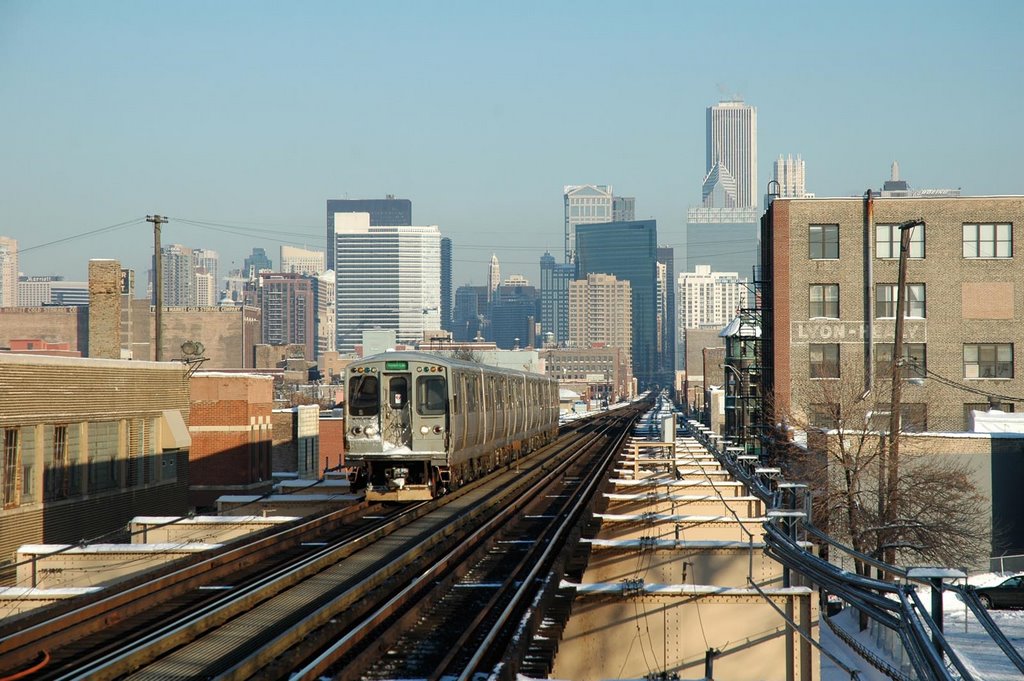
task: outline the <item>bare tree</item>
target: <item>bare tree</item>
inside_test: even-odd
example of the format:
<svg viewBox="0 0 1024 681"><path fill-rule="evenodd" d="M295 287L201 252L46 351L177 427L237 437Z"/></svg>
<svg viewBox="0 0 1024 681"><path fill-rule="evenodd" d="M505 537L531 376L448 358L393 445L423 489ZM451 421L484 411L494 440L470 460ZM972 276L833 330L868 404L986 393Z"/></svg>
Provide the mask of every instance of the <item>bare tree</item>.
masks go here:
<svg viewBox="0 0 1024 681"><path fill-rule="evenodd" d="M888 406L880 410L869 395L887 394L888 381L881 381L878 388L866 393L856 380L815 380L815 393L807 407L791 409L783 416L792 427L808 432L807 449L791 445L784 455L789 477L806 482L812 488L814 523L861 553L903 564L936 563L949 566L973 564L988 554L987 502L971 479L971 464L961 457L938 455L928 451L924 440L899 432L900 458L895 470L886 456L889 415ZM867 575L869 568L862 560L855 563L857 574Z"/></svg>

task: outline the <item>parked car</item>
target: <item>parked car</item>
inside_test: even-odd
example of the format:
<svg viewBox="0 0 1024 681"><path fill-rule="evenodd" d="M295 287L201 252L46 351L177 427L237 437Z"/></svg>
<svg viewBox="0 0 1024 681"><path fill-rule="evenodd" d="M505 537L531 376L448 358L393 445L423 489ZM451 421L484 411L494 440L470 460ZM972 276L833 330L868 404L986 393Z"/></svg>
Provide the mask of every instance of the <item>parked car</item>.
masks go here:
<svg viewBox="0 0 1024 681"><path fill-rule="evenodd" d="M1009 578L998 584L982 587L975 587L975 591L982 604L987 608L1024 608L1024 575L1018 575Z"/></svg>

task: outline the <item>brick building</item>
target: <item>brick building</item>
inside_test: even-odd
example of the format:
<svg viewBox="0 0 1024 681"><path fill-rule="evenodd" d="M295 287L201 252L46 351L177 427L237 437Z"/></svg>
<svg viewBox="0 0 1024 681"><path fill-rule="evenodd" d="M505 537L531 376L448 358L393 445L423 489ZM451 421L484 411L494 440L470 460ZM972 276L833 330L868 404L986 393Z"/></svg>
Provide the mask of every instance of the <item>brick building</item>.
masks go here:
<svg viewBox="0 0 1024 681"><path fill-rule="evenodd" d="M991 502L992 522L1003 531L993 539L993 551L1024 552L1024 529L1019 520L1019 491L1024 481L1024 441L1021 434L973 434L973 412L996 406L1004 412L1019 411L1024 401L1024 254L1013 243L1022 239L1024 197L927 197L874 198L870 193L862 198L810 199L774 199L761 223L763 286L758 307L762 334L754 358L765 398L765 425L788 419L822 429L833 428L832 396L854 389L865 411L865 427L882 432L889 430L901 226L920 220L910 233L907 267L902 363L896 369L902 378L899 408L900 431L925 433L905 436L911 442L928 440L928 453L962 457L978 466L976 483Z"/></svg>
<svg viewBox="0 0 1024 681"><path fill-rule="evenodd" d="M189 437L185 424L189 416L188 383L181 364L0 354L0 436L2 443L0 474L0 564L10 561L19 544L76 543L83 539L115 539L135 514L177 515L188 511L187 493Z"/></svg>
<svg viewBox="0 0 1024 681"><path fill-rule="evenodd" d="M960 197L952 198L903 198L777 199L761 221L765 273L771 272L762 294L763 359L771 368L765 386L781 409L804 413L813 419L822 384L837 381L858 383L880 410L887 410L888 390L878 391L877 382L891 376L901 221L922 218L925 224L914 228L909 252L904 340L905 378L903 389L904 422L914 429L945 432L970 430L969 411L988 408L987 394L1011 412L1024 400L1024 365L1017 371L1018 359L1024 358L1024 270L1020 248L1015 254L1013 241L1024 225L1024 197Z"/></svg>
<svg viewBox="0 0 1024 681"><path fill-rule="evenodd" d="M190 378L191 396L191 416L188 423L191 437L189 496L191 504L196 507L205 508L213 506L218 496L225 494L258 494L271 491L273 377L252 374L200 372Z"/></svg>
<svg viewBox="0 0 1024 681"><path fill-rule="evenodd" d="M320 449L319 416L320 410L318 405L300 405L286 409L275 409L272 414L273 436L272 464L274 472L296 472L299 479L316 480L320 475Z"/></svg>
<svg viewBox="0 0 1024 681"><path fill-rule="evenodd" d="M569 389L586 399L616 401L630 398L635 395L634 383L628 353L624 348L602 347L588 348L544 349L539 351L540 359L543 363L545 375L559 380L559 387Z"/></svg>

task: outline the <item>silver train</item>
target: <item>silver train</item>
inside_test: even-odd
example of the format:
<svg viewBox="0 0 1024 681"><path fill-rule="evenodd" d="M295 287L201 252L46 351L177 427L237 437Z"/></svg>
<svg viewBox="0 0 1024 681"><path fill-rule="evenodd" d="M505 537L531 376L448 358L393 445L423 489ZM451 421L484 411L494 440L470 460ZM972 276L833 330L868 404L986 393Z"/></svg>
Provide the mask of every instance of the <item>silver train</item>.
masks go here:
<svg viewBox="0 0 1024 681"><path fill-rule="evenodd" d="M345 436L345 460L354 489L366 488L367 499L403 501L431 499L477 478L556 437L558 429L558 382L541 375L504 369L417 352L390 352L362 359L346 367Z"/></svg>

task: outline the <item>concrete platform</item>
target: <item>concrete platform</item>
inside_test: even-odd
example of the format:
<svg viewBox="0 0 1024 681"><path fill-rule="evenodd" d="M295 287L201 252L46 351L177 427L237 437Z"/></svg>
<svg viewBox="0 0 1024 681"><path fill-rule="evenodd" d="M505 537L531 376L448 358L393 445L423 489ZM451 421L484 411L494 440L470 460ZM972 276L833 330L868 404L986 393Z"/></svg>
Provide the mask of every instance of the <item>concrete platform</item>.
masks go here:
<svg viewBox="0 0 1024 681"><path fill-rule="evenodd" d="M0 587L0 620L54 604L66 600L100 591L102 587L63 588L57 589L43 589L27 587Z"/></svg>
<svg viewBox="0 0 1024 681"><path fill-rule="evenodd" d="M364 496L344 493L296 494L276 494L261 498L256 495L227 495L217 498L217 510L220 515L246 516L251 515L295 516L300 517L337 510L342 507L362 501Z"/></svg>
<svg viewBox="0 0 1024 681"><path fill-rule="evenodd" d="M219 547L221 544L192 543L134 544L95 544L84 547L62 544L22 545L16 553L18 584L43 589L78 587L95 587L108 586L135 574L200 552Z"/></svg>
<svg viewBox="0 0 1024 681"><path fill-rule="evenodd" d="M132 520L129 526L133 544L202 542L209 543L224 543L270 527L282 525L297 520L296 516L196 516L192 518L171 516L138 516Z"/></svg>

